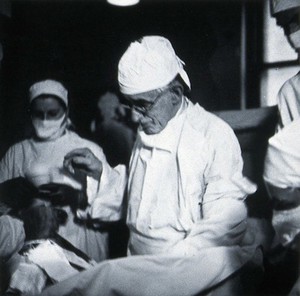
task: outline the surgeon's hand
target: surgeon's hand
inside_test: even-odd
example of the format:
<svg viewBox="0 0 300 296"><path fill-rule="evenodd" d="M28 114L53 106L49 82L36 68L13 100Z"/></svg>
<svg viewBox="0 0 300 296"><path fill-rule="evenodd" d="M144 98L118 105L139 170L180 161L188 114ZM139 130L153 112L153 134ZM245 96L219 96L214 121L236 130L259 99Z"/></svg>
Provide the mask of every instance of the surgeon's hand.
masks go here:
<svg viewBox="0 0 300 296"><path fill-rule="evenodd" d="M94 155L90 149L86 148L81 148L73 150L66 155L64 159L64 166L70 173L74 174L75 170L77 169L82 172L91 177L92 177L98 181L99 181L102 173L103 167L102 162Z"/></svg>
<svg viewBox="0 0 300 296"><path fill-rule="evenodd" d="M13 209L17 210L26 207L31 203L32 199L36 197L38 193L38 191L36 187L26 179L22 177L12 179L8 180L0 184L0 200L7 205Z"/></svg>
<svg viewBox="0 0 300 296"><path fill-rule="evenodd" d="M87 197L85 192L80 190L74 189L73 187L63 184L62 184L51 183L42 185L38 188L39 190L39 197L45 199L49 200L53 205L57 205L61 206L65 205L69 205L74 209L79 209L77 208L84 209L87 205Z"/></svg>

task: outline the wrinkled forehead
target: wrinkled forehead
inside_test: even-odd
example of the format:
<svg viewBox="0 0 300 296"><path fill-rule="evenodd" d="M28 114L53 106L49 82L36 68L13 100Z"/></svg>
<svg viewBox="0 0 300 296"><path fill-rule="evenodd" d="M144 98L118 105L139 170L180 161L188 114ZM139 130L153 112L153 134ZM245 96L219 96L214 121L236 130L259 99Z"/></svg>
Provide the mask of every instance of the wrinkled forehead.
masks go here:
<svg viewBox="0 0 300 296"><path fill-rule="evenodd" d="M131 101L133 101L142 100L151 102L154 101L157 96L158 95L160 94L162 90L160 89L154 89L156 90L146 91L148 92L143 92L135 94L127 95L123 94L123 97L128 100Z"/></svg>

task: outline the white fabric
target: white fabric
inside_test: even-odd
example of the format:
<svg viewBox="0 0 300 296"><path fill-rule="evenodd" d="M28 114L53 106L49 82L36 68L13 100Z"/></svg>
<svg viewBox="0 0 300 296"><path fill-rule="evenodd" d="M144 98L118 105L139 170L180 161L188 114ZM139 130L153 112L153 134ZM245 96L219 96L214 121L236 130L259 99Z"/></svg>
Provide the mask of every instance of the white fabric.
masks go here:
<svg viewBox="0 0 300 296"><path fill-rule="evenodd" d="M280 129L292 122L294 120L300 118L300 72L285 82L281 88L278 94L277 99L280 118L279 119L279 124L278 129Z"/></svg>
<svg viewBox="0 0 300 296"><path fill-rule="evenodd" d="M96 263L94 262L90 263L78 256L73 252L64 249L51 240L48 239L43 241L36 247L28 250L25 255L27 260L39 266L53 281L58 282L62 281L79 272L74 266L83 269L87 269L92 267Z"/></svg>
<svg viewBox="0 0 300 296"><path fill-rule="evenodd" d="M169 83L175 78L178 73L181 76L187 87L191 88L190 82L187 74L183 68L184 62L179 59L174 50L170 42L166 38L159 36L145 36L140 41L136 41L131 44L120 60L118 68L118 79L121 93L129 95L145 92L166 86Z"/></svg>
<svg viewBox="0 0 300 296"><path fill-rule="evenodd" d="M147 136L140 132L131 158L128 195L128 221L131 236L130 251L147 255L130 257L117 260L108 260L78 275L45 290L43 295L72 295L76 293L89 296L96 295L101 291L102 296L122 295L127 296L156 295L173 296L194 295L212 287L236 272L248 262L256 258L256 263L261 265L261 257L256 257L256 248L250 237L248 241L244 237L247 227L244 200L256 187L244 179L241 173L243 165L239 146L233 132L226 123L197 105L195 107L188 101L188 107L180 109L179 113L169 124L162 133L156 136ZM92 212L94 217L102 217L100 207ZM203 216L200 215L201 211L199 203L203 205ZM109 198L108 202L117 203L113 198ZM176 196L166 196L171 194Z"/></svg>
<svg viewBox="0 0 300 296"><path fill-rule="evenodd" d="M266 157L265 160L264 176L265 183L282 189L287 190L287 199L291 188L299 188L300 175L299 164L300 157L299 150L300 146L299 137L300 105L300 71L294 76L286 81L280 90L277 97L279 114L279 122L277 128L277 134L270 139ZM274 246L278 243L285 245L291 242L299 232L300 228L299 220L300 206L291 210L273 211L273 216L272 223L276 233L276 237L274 241ZM299 0L293 1L285 1L278 1L278 3L284 10L288 8L283 6L293 4L300 5ZM284 199L283 193L281 194Z"/></svg>
<svg viewBox="0 0 300 296"><path fill-rule="evenodd" d="M108 164L101 148L95 144L87 140L81 138L76 134L68 130L63 136L53 141L44 141L40 142L33 139L28 139L14 145L10 148L0 163L0 183L19 176L28 178L35 184L40 184L52 182L66 184L78 189L82 186L79 180L67 173L63 168L63 161L66 154L76 148L89 148L103 164L103 171L100 184L89 177L87 179L89 197L89 202L92 203L97 194L99 201L100 197L115 198L122 201L126 179L124 166L120 166L113 170ZM64 207L69 216L67 223L61 226L58 233L71 242L75 246L97 261L107 258L107 234L87 228L83 225L79 225L74 222L74 216L69 207ZM112 205L108 204L109 210L105 209L106 205L100 202L103 215L110 213ZM108 218L112 220L117 220L121 216L114 211L114 214ZM95 207L99 204L98 200Z"/></svg>
<svg viewBox="0 0 300 296"><path fill-rule="evenodd" d="M50 278L56 282L61 281L79 272L71 266L61 247L56 244L51 242L50 240L46 240L46 241L40 244L35 248L28 251L26 255L29 260L37 265L41 268L47 273Z"/></svg>
<svg viewBox="0 0 300 296"><path fill-rule="evenodd" d="M199 251L196 256L180 257L164 255L150 256L133 256L125 258L105 261L90 269L80 273L43 291L42 296L78 295L93 296L97 295L106 296L176 296L186 296L197 295L207 289L211 288L225 280L252 259L257 267L261 262L261 254L256 252L255 248L242 248L238 246L231 246L227 247L215 247ZM214 294L214 288L210 295L234 295L231 293L219 293ZM251 281L252 276L247 280Z"/></svg>
<svg viewBox="0 0 300 296"><path fill-rule="evenodd" d="M277 187L283 188L292 187L300 188L300 118L291 123L285 127L272 137L269 139L269 143L267 152L265 160L264 177L265 181Z"/></svg>
<svg viewBox="0 0 300 296"><path fill-rule="evenodd" d="M18 266L11 278L9 285L10 290L20 291L22 295L38 295L45 287L49 278L53 282L60 282L80 272L76 268L75 270L74 266L81 269L88 269L95 265L95 262L88 262L76 255L76 254L61 247L51 240L42 239L40 240L26 242L25 244L38 243L36 247L30 247L22 256L22 261Z"/></svg>
<svg viewBox="0 0 300 296"><path fill-rule="evenodd" d="M269 139L269 143L265 161L264 174L263 176L266 183L281 188L285 188L289 191L289 188L300 188L300 118L299 118L286 126L271 138ZM290 210L277 211L273 211L272 223L276 233L276 239L274 244L280 243L285 245L291 242L300 231L300 208L299 206ZM288 200L288 192L287 190L286 195Z"/></svg>
<svg viewBox="0 0 300 296"><path fill-rule="evenodd" d="M24 296L28 296L37 295L42 292L46 285L47 281L47 275L43 271L43 270L36 265L30 262L26 262L24 261L19 264L17 269L12 275L10 279L8 291L13 291ZM11 293L14 294L16 293Z"/></svg>
<svg viewBox="0 0 300 296"><path fill-rule="evenodd" d="M141 150L139 156L133 160L135 163L131 165L131 175L129 180L130 196L130 201L128 209L127 223L132 230L131 235L129 250L131 254L153 254L163 252L165 248L172 247L177 241L185 239L184 227L180 224L184 223L185 214L183 200L178 200L178 194L180 187L176 157L176 153L179 137L185 117L185 111L182 115L183 110L179 110L179 115L170 121L165 129L160 134L149 136L140 131L140 140L146 148ZM144 233L143 237L139 236L139 232ZM163 175L158 172L162 171ZM162 212L158 211L162 208ZM165 182L167 178L168 182Z"/></svg>
<svg viewBox="0 0 300 296"><path fill-rule="evenodd" d="M247 215L244 200L248 194L253 193L257 187L241 176L243 163L238 142L233 132L227 124L215 116L207 112L198 105L194 106L188 101L188 108L171 121L164 131L155 136L150 136L140 133L134 148L131 160L128 193L128 200L127 223L130 229L130 238L129 253L138 254L157 254L168 253L184 255L192 255L197 253L199 249L221 245L232 245L241 243L247 227L246 222ZM91 204L91 212L93 217L102 219L102 212L100 207L96 208ZM121 210L121 206L117 206L118 202L111 197L106 203L114 203L115 207L110 209ZM201 217L201 205L203 205L203 217ZM104 199L99 199L103 204Z"/></svg>
<svg viewBox="0 0 300 296"><path fill-rule="evenodd" d="M241 173L243 165L239 145L232 131L229 126L200 107L189 103L187 109L171 120L163 131L156 135L147 135L142 132L139 134L131 160L128 189L129 199L127 222L131 232L129 246L129 252L136 254L155 254L167 252L177 254L195 254L200 248L214 246L222 241L221 237L226 233L235 232L235 227L241 228L245 227L246 209L243 201L249 193L253 193L256 187L246 182ZM203 203L203 219L201 216L201 207Z"/></svg>
<svg viewBox="0 0 300 296"><path fill-rule="evenodd" d="M48 80L40 81L32 85L29 90L29 101L30 103L36 98L41 95L45 94L50 95L54 95L62 99L66 106L68 106L68 92L65 88L60 82L53 80Z"/></svg>
<svg viewBox="0 0 300 296"><path fill-rule="evenodd" d="M64 115L60 118L55 120L49 120L37 118L32 118L32 123L35 130L35 132L38 138L44 140L53 140L61 136L64 132L66 128L67 122L66 118L66 114L62 114Z"/></svg>

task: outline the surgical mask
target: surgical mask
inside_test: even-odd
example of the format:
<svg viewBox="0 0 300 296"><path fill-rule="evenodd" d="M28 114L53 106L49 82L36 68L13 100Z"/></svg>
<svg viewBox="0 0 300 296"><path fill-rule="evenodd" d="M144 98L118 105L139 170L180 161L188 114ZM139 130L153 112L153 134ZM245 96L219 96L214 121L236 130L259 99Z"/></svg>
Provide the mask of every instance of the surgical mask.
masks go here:
<svg viewBox="0 0 300 296"><path fill-rule="evenodd" d="M300 49L300 30L299 30L297 31L296 31L290 34L289 35L288 37L291 44L295 49Z"/></svg>
<svg viewBox="0 0 300 296"><path fill-rule="evenodd" d="M56 139L62 135L66 128L66 125L67 121L65 120L66 116L66 114L59 119L57 120L43 120L35 118L31 120L36 133L37 137L42 140L52 140Z"/></svg>

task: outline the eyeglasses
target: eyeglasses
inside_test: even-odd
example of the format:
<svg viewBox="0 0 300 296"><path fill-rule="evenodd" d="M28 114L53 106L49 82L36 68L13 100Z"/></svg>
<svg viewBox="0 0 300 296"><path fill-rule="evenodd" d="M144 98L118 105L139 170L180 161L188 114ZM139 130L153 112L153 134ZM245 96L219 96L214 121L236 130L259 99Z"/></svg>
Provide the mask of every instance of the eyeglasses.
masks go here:
<svg viewBox="0 0 300 296"><path fill-rule="evenodd" d="M144 100L132 100L127 97L126 98L126 103L123 103L122 105L123 107L132 109L143 115L145 115L151 111L162 97L163 97L163 94L170 88L166 88L162 90L161 91L154 100L153 102L148 102Z"/></svg>

